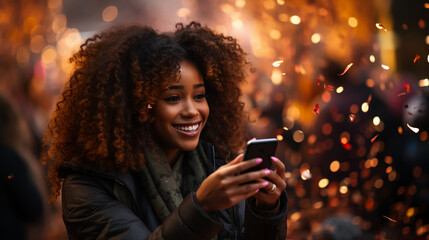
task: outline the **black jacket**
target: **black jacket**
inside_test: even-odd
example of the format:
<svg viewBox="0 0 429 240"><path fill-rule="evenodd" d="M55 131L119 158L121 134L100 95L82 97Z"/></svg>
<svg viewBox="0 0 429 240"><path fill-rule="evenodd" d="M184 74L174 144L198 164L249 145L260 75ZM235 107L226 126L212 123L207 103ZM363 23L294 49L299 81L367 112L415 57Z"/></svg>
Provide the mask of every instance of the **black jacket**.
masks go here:
<svg viewBox="0 0 429 240"><path fill-rule="evenodd" d="M285 191L280 198L280 212L274 216L264 217L264 213L250 206L249 201L243 201L231 208L208 214L199 207L195 197L195 192L188 195L175 211L170 214L164 222L159 221L142 189L140 181L135 181L135 174L131 173L105 172L81 172L65 171L62 195L63 217L67 230L70 239L180 239L210 239L217 234L219 239L286 239L286 220L287 196ZM215 157L214 147L209 144L203 144L204 152L214 169L209 169L209 173L226 163L221 159Z"/></svg>

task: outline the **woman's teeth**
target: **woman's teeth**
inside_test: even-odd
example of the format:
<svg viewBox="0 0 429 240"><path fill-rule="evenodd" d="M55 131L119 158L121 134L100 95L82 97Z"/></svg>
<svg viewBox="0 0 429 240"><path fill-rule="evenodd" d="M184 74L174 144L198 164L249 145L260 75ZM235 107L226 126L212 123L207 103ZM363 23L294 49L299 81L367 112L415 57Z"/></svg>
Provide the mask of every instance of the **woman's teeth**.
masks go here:
<svg viewBox="0 0 429 240"><path fill-rule="evenodd" d="M192 132L196 130L198 128L199 124L194 124L196 125L186 126L175 126L175 128L181 131Z"/></svg>

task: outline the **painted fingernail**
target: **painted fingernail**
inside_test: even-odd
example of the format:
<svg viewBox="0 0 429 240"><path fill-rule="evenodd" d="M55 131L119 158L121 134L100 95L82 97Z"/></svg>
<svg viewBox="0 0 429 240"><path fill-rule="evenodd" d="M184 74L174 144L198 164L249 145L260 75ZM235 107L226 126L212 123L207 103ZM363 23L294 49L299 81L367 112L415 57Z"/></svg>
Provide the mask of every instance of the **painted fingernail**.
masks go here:
<svg viewBox="0 0 429 240"><path fill-rule="evenodd" d="M274 162L277 162L279 159L275 157L271 156L271 160Z"/></svg>
<svg viewBox="0 0 429 240"><path fill-rule="evenodd" d="M268 169L265 169L264 173L266 174L264 175L268 175L272 172Z"/></svg>
<svg viewBox="0 0 429 240"><path fill-rule="evenodd" d="M262 159L261 158L257 158L256 161L256 163L261 163L262 161Z"/></svg>
<svg viewBox="0 0 429 240"><path fill-rule="evenodd" d="M259 189L257 189L256 188L255 193L258 193L259 191Z"/></svg>
<svg viewBox="0 0 429 240"><path fill-rule="evenodd" d="M266 181L261 184L264 186L264 187L268 185L269 183Z"/></svg>

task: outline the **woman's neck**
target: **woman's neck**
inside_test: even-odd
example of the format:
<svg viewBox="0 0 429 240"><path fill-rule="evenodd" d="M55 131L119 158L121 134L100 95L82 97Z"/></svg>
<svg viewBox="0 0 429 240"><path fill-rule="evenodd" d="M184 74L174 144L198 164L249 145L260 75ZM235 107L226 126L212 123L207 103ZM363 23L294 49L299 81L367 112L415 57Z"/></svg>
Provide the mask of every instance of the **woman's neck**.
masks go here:
<svg viewBox="0 0 429 240"><path fill-rule="evenodd" d="M178 149L163 149L164 152L166 156L168 162L171 168L172 167L173 167L177 161L180 155L181 151Z"/></svg>

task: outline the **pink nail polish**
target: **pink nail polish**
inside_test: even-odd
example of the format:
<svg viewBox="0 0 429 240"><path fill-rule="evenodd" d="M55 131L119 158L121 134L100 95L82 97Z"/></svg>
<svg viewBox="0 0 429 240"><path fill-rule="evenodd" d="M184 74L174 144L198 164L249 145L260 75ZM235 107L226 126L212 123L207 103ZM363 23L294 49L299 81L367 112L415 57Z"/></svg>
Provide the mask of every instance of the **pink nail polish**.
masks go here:
<svg viewBox="0 0 429 240"><path fill-rule="evenodd" d="M262 183L264 184L262 184L264 187L268 185L269 184L266 180L265 182Z"/></svg>
<svg viewBox="0 0 429 240"><path fill-rule="evenodd" d="M264 175L269 175L271 171L269 169L265 169L264 173L266 174Z"/></svg>
<svg viewBox="0 0 429 240"><path fill-rule="evenodd" d="M271 159L273 162L277 162L279 160L275 157L271 156Z"/></svg>
<svg viewBox="0 0 429 240"><path fill-rule="evenodd" d="M256 161L256 163L261 163L262 161L262 159L261 158L257 158Z"/></svg>

